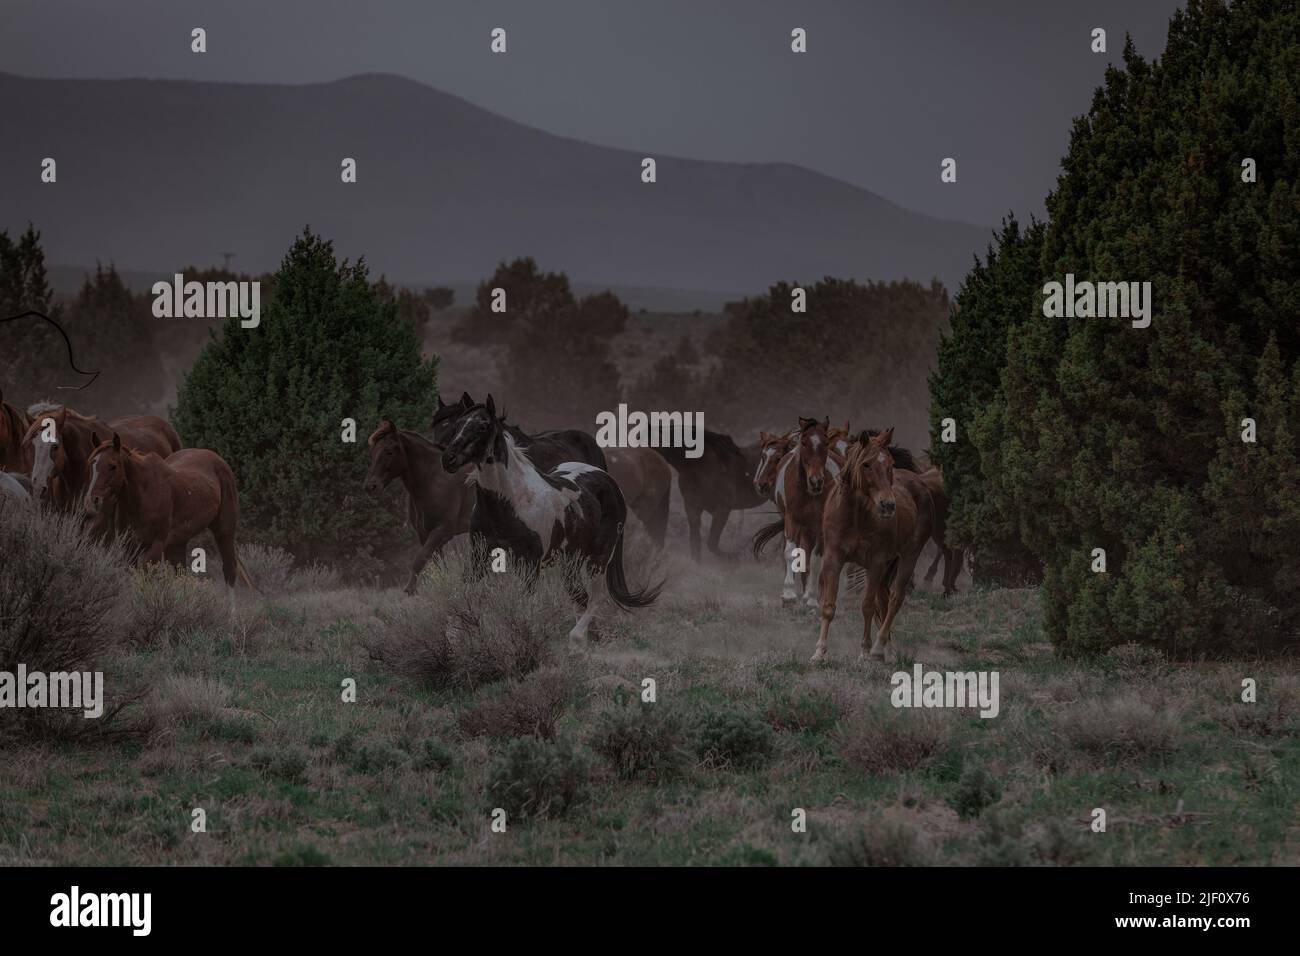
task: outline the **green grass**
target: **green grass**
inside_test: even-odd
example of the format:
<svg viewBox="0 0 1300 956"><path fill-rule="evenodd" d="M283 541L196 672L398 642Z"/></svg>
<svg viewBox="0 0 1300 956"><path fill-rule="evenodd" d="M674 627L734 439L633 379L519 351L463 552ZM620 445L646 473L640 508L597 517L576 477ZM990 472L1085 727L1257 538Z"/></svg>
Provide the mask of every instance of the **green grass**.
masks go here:
<svg viewBox="0 0 1300 956"><path fill-rule="evenodd" d="M463 731L460 717L483 693L430 692L371 658L363 643L384 615L412 600L392 589L280 594L272 604L242 604L240 629L224 621L164 646L127 651L110 666L169 685L168 715L142 740L12 744L0 756L0 864L394 865L449 864L795 865L874 861L956 864L1293 865L1300 862L1300 679L1282 663L1175 665L1110 658L1091 664L1059 661L1043 638L1039 597L1033 590L962 593L950 600L919 591L905 605L895 633L897 665L859 662L861 619L852 597L842 598L826 665L807 664L818 629L815 611L781 609L777 564L706 564L701 572L673 557L668 588L657 607L636 613L576 657L557 633L553 661L581 673L581 686L555 730L591 764L585 799L557 818L509 821L506 833L492 832L486 780L512 741ZM622 697L636 700L645 677L656 680L658 701L692 719L705 711L742 711L772 730L773 746L765 760L720 765L691 756L679 774L623 779L588 746L598 712ZM889 676L916 660L933 670L997 669L1001 676L1001 714L989 721L965 712L891 711ZM922 716L941 721L937 750L913 766L865 772L846 759L845 733L882 734ZM1259 704L1237 702L1243 676L1259 682ZM1095 807L1108 812L1107 833L1088 828ZM793 809L807 811L808 832L791 832ZM357 681L357 703L340 700L344 678ZM206 811L207 833L190 830L193 809Z"/></svg>

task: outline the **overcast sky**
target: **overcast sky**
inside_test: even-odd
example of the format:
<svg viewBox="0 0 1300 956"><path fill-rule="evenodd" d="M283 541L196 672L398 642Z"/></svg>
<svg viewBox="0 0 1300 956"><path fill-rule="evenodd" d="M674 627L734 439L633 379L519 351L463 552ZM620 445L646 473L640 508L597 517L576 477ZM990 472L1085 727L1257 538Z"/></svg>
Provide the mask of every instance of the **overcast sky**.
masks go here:
<svg viewBox="0 0 1300 956"><path fill-rule="evenodd" d="M1085 112L1108 62L1118 62L1127 31L1147 58L1160 55L1175 0L852 0L809 2L769 0L312 0L1 0L0 70L38 77L132 77L299 83L332 80L362 72L394 72L457 95L507 117L559 134L605 145L701 159L793 162L851 182L919 212L991 226L1008 210L1043 215L1043 198L1053 186L1073 117ZM489 30L499 26L508 30L508 54L489 53ZM959 160L956 185L940 183L939 162L949 155ZM196 25L208 30L208 53L191 54L189 32ZM790 53L790 30L797 26L808 31L808 54ZM1108 53L1089 50L1092 28L1107 29Z"/></svg>

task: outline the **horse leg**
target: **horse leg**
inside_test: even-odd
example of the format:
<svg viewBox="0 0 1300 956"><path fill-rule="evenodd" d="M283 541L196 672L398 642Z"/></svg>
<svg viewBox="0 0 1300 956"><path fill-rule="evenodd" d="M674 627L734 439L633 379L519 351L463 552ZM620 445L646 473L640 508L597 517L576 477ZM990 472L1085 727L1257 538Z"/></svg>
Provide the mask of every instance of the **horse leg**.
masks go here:
<svg viewBox="0 0 1300 956"><path fill-rule="evenodd" d="M946 597L956 592L955 583L962 569L964 557L964 551L960 548L951 548L946 550L943 581L944 585L943 593Z"/></svg>
<svg viewBox="0 0 1300 956"><path fill-rule="evenodd" d="M404 588L406 594L414 594L420 573L432 557L452 536L441 525L428 532L420 549L412 563L408 580Z"/></svg>
<svg viewBox="0 0 1300 956"><path fill-rule="evenodd" d="M889 642L892 626L908 592L908 584L914 571L919 553L905 557L899 556L889 596L889 600L875 642L871 645L870 656L888 662L893 662L897 656Z"/></svg>
<svg viewBox="0 0 1300 956"><path fill-rule="evenodd" d="M670 511L671 484L670 482L651 509L646 521L647 532L658 547L663 548L665 543Z"/></svg>
<svg viewBox="0 0 1300 956"><path fill-rule="evenodd" d="M811 660L815 662L823 660L827 654L827 640L830 626L835 614L840 572L843 562L842 556L835 550L831 550L824 556L819 573L819 589L821 604L821 620L818 641Z"/></svg>
<svg viewBox="0 0 1300 956"><path fill-rule="evenodd" d="M729 518L731 512L728 508L720 513L716 511L710 512L711 519L708 543L708 548L714 555L730 561L733 557L720 549L720 538Z"/></svg>
<svg viewBox="0 0 1300 956"><path fill-rule="evenodd" d="M686 513L688 524L691 556L697 562L701 561L701 508L691 504L686 504Z"/></svg>
<svg viewBox="0 0 1300 956"><path fill-rule="evenodd" d="M798 596L795 589L795 573L793 569L793 553L796 548L795 540L787 537L785 541L784 553L785 577L782 593L782 607L794 607L798 601Z"/></svg>
<svg viewBox="0 0 1300 956"><path fill-rule="evenodd" d="M819 596L808 586L809 582L817 582L815 586L820 590L819 571L820 567L824 562L824 556L821 549L817 547L813 534L805 533L801 540L807 556L808 568L805 578L803 595L806 606L816 608L819 604Z"/></svg>
<svg viewBox="0 0 1300 956"><path fill-rule="evenodd" d="M608 592L605 569L599 569L594 572L586 589L586 607L582 614L569 634L569 640L580 645L586 641L588 629L598 606L603 605Z"/></svg>
<svg viewBox="0 0 1300 956"><path fill-rule="evenodd" d="M188 545L188 541L174 541L168 544L164 548L164 559L173 567L177 569L183 569L185 565L185 560L187 553Z"/></svg>
<svg viewBox="0 0 1300 956"><path fill-rule="evenodd" d="M947 569L948 565L945 550L940 546L934 557L932 562L924 577L924 581L928 584L932 582L934 578L941 559L945 560L945 592L946 590Z"/></svg>
<svg viewBox="0 0 1300 956"><path fill-rule="evenodd" d="M866 657L872 645L872 629L875 618L882 616L878 607L883 588L883 583L880 572L874 566L866 569L861 608L863 616L863 633L860 659Z"/></svg>
<svg viewBox="0 0 1300 956"><path fill-rule="evenodd" d="M238 570L238 559L235 546L234 529L218 527L220 521L212 527L222 561L223 578L227 586L230 600L230 612L233 617L236 612L236 596L235 592Z"/></svg>
<svg viewBox="0 0 1300 956"><path fill-rule="evenodd" d="M565 561L563 568L563 578L565 586L570 598L576 605L585 610L589 608L590 600L586 584L582 581L582 565L576 561Z"/></svg>

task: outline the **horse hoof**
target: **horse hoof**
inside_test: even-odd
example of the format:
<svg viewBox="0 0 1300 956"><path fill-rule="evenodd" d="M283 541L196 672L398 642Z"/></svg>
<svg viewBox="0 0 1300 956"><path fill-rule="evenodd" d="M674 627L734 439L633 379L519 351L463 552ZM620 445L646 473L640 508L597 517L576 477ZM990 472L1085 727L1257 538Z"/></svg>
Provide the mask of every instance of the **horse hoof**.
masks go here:
<svg viewBox="0 0 1300 956"><path fill-rule="evenodd" d="M826 658L827 654L825 650L819 648L814 653L810 659L810 663L818 663L822 661Z"/></svg>
<svg viewBox="0 0 1300 956"><path fill-rule="evenodd" d="M793 597L782 597L782 608L794 608L797 604L797 599Z"/></svg>

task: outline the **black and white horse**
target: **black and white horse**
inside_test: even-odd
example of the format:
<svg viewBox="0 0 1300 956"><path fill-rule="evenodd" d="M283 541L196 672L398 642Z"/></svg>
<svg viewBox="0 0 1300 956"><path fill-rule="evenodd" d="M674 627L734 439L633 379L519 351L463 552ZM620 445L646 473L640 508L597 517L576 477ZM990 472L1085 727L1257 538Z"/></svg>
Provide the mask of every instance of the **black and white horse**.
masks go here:
<svg viewBox="0 0 1300 956"><path fill-rule="evenodd" d="M591 433L572 429L543 431L532 437L516 426L508 424L504 427L520 448L526 449L532 462L540 471L547 472L566 462L583 462L606 471L608 467L604 453ZM433 443L444 450L456 431L460 418L478 406L465 391L458 402L445 405L440 396L431 423Z"/></svg>
<svg viewBox="0 0 1300 956"><path fill-rule="evenodd" d="M485 404L472 406L458 417L454 431L447 439L442 464L449 474L472 465L469 481L475 485L476 500L470 523L471 536L481 540L478 562L499 547L534 571L551 554L575 558L565 569L571 596L584 610L568 637L583 640L601 598L607 597L624 610L648 606L656 600L663 583L637 591L629 589L623 565L623 532L628 510L616 481L604 470L582 461L565 461L545 471L533 463L532 450L520 446L489 395ZM580 579L583 566L591 572L591 581L584 587Z"/></svg>

